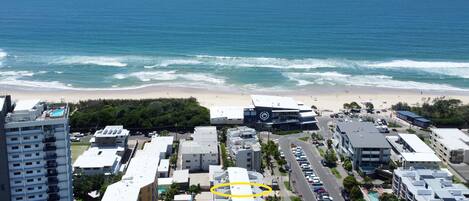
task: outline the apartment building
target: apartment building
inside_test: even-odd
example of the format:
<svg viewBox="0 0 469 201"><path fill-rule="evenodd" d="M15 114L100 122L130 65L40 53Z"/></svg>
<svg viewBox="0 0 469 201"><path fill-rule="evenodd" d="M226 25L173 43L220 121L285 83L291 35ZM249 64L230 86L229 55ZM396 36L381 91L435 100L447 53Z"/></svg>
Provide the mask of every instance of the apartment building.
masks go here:
<svg viewBox="0 0 469 201"><path fill-rule="evenodd" d="M378 168L389 163L391 152L391 147L382 134L378 132L373 123L367 122L339 122L336 127L333 138L334 145L339 153L343 154L351 159L354 169L360 170L366 174L372 174Z"/></svg>
<svg viewBox="0 0 469 201"><path fill-rule="evenodd" d="M414 168L407 169L399 168L393 171L392 191L400 200L411 201L465 201L469 200L469 189L462 184L456 184L452 182L452 176L448 170L432 169L412 169Z"/></svg>
<svg viewBox="0 0 469 201"><path fill-rule="evenodd" d="M73 169L74 173L88 175L105 174L105 175L118 173L121 167L121 160L126 150L128 141L129 131L124 129L122 125L116 126L107 126L103 129L96 131L91 140L91 147L80 155L73 164Z"/></svg>
<svg viewBox="0 0 469 201"><path fill-rule="evenodd" d="M218 138L217 133L216 127L208 126L204 127L195 127L192 141L181 141L180 145L180 149L181 167L184 169L188 169L193 172L196 171L208 171L210 165L215 165L219 164Z"/></svg>
<svg viewBox="0 0 469 201"><path fill-rule="evenodd" d="M454 128L431 128L431 134L430 138L432 147L440 159L445 163L451 163L455 164L462 163L469 163L469 136L458 129Z"/></svg>
<svg viewBox="0 0 469 201"><path fill-rule="evenodd" d="M290 97L273 96L263 95L251 95L252 105L244 109L244 121L245 125L254 127L260 129L279 129L283 130L306 129L308 130L317 128L317 122L316 118L317 114L309 107L300 102L296 101Z"/></svg>
<svg viewBox="0 0 469 201"><path fill-rule="evenodd" d="M108 146L114 146L127 148L128 137L129 135L129 130L125 129L124 129L122 125L114 125L110 126L107 126L103 129L96 131L93 137L90 141L91 142L93 146L103 147Z"/></svg>
<svg viewBox="0 0 469 201"><path fill-rule="evenodd" d="M253 171L249 171L244 168L236 167L228 167L226 171L220 168L212 168L212 172L209 173L210 177L210 185L212 186L225 183L247 182L263 184L263 174ZM263 191L260 187L256 186L244 185L232 185L230 186L220 187L215 190L221 193L235 195L248 195L261 193ZM222 201L264 201L263 197L233 197L229 198L216 195L212 193L213 200Z"/></svg>
<svg viewBox="0 0 469 201"><path fill-rule="evenodd" d="M72 175L68 117L69 109L66 104L53 104L44 102L37 100L24 100L12 102L10 96L2 96L0 99L0 106L1 110L0 123L0 194L1 200L11 201L26 200L34 201L39 200L69 201L73 200L72 193Z"/></svg>
<svg viewBox="0 0 469 201"><path fill-rule="evenodd" d="M151 142L145 144L143 150L138 150L135 155L131 160L126 172L122 178L122 180L108 186L104 195L102 201L158 201L158 178L159 174L158 169L160 165L160 160L169 155L168 151L172 150L168 147L171 147L173 142L173 137L152 137Z"/></svg>
<svg viewBox="0 0 469 201"><path fill-rule="evenodd" d="M400 163L404 168L408 168L412 167L417 168L438 169L441 161L436 155L434 151L423 142L417 135L413 134L408 134L398 133L398 136L387 136L386 138L392 147L392 152L391 159L395 161Z"/></svg>
<svg viewBox="0 0 469 201"><path fill-rule="evenodd" d="M248 127L237 127L235 128L231 128L227 130L227 145L230 157L234 160L236 167L240 167L245 168L250 171L261 171L261 147L257 135L256 130Z"/></svg>

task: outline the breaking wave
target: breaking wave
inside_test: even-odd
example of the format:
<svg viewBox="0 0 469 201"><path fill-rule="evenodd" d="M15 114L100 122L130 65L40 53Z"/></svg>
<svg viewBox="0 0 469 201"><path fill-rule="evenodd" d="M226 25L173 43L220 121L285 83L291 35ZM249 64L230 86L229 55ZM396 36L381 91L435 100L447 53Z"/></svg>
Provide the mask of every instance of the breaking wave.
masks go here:
<svg viewBox="0 0 469 201"><path fill-rule="evenodd" d="M297 86L316 85L338 85L355 86L374 87L391 88L400 89L411 89L434 90L464 91L468 91L467 90L459 88L444 84L436 84L419 82L411 81L402 81L393 79L393 77L384 75L348 75L342 74L335 72L327 72L323 73L284 73L283 75L293 81L297 82Z"/></svg>
<svg viewBox="0 0 469 201"><path fill-rule="evenodd" d="M196 73L178 73L174 70L172 71L160 71L136 72L128 74L116 74L112 77L119 79L136 78L144 82L148 82L153 80L160 81L170 81L180 79L188 81L205 82L217 84L222 84L226 81L222 78L213 76L208 74Z"/></svg>
<svg viewBox="0 0 469 201"><path fill-rule="evenodd" d="M108 66L121 67L125 67L129 64L122 62L122 58L116 57L94 56L64 56L59 58L52 61L51 64L75 65L78 64L89 65Z"/></svg>

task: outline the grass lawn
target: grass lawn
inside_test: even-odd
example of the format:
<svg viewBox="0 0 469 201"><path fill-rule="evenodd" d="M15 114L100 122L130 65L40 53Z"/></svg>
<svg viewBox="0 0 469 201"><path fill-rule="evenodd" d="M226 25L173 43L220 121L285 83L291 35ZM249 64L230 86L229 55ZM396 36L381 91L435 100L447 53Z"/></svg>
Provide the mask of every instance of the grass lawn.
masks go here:
<svg viewBox="0 0 469 201"><path fill-rule="evenodd" d="M289 181L284 181L284 184L287 190L291 191L291 187Z"/></svg>
<svg viewBox="0 0 469 201"><path fill-rule="evenodd" d="M302 201L300 200L302 199L297 196L292 196L289 198L293 201Z"/></svg>
<svg viewBox="0 0 469 201"><path fill-rule="evenodd" d="M280 172L281 176L287 176L287 173L285 172Z"/></svg>
<svg viewBox="0 0 469 201"><path fill-rule="evenodd" d="M333 168L331 168L332 175L333 173L335 177L339 179L343 178L342 177L341 175L335 167Z"/></svg>
<svg viewBox="0 0 469 201"><path fill-rule="evenodd" d="M307 142L309 138L310 137L302 137L297 139L299 139L299 140Z"/></svg>
<svg viewBox="0 0 469 201"><path fill-rule="evenodd" d="M82 154L89 146L89 144L72 144L71 146L72 162L72 163L76 160L78 156Z"/></svg>
<svg viewBox="0 0 469 201"><path fill-rule="evenodd" d="M321 157L324 157L325 153L325 151L323 149L319 148L318 149L319 153Z"/></svg>

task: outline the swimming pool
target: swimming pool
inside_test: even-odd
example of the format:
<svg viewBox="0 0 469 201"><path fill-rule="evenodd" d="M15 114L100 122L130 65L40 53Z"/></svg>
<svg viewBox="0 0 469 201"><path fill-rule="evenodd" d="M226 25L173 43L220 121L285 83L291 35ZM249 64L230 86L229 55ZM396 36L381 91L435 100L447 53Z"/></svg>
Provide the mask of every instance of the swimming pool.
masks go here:
<svg viewBox="0 0 469 201"><path fill-rule="evenodd" d="M50 112L50 117L53 118L62 117L64 115L65 109L61 108L60 109L56 109Z"/></svg>
<svg viewBox="0 0 469 201"><path fill-rule="evenodd" d="M368 192L368 197L370 201L379 201L379 196L378 192L375 192L372 191Z"/></svg>

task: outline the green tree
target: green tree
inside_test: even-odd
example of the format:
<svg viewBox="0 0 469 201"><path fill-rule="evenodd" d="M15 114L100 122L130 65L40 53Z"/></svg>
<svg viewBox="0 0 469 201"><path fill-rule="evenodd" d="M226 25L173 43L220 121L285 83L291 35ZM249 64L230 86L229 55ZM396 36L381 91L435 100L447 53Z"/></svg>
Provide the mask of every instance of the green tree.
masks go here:
<svg viewBox="0 0 469 201"><path fill-rule="evenodd" d="M343 164L344 169L348 171L352 171L353 167L352 162L348 159L346 159Z"/></svg>
<svg viewBox="0 0 469 201"><path fill-rule="evenodd" d="M327 140L327 145L328 149L332 149L333 141L330 139Z"/></svg>
<svg viewBox="0 0 469 201"><path fill-rule="evenodd" d="M349 176L345 177L343 181L343 185L346 191L351 192L352 188L356 186L358 186L359 183L358 182L355 178L354 176Z"/></svg>
<svg viewBox="0 0 469 201"><path fill-rule="evenodd" d="M191 194L198 194L202 191L201 190L200 184L196 185L191 185L188 190Z"/></svg>
<svg viewBox="0 0 469 201"><path fill-rule="evenodd" d="M352 201L356 201L362 199L363 199L363 195L359 187L357 186L355 186L351 189L350 194L350 198Z"/></svg>
<svg viewBox="0 0 469 201"><path fill-rule="evenodd" d="M384 193L379 197L379 200L382 201L399 201L399 200L394 194Z"/></svg>
<svg viewBox="0 0 469 201"><path fill-rule="evenodd" d="M365 107L368 112L372 112L374 110L374 106L373 103L369 102L366 102L365 105Z"/></svg>
<svg viewBox="0 0 469 201"><path fill-rule="evenodd" d="M335 151L332 150L332 149L328 149L330 150L327 150L325 155L324 158L326 160L327 164L334 166L335 165L337 160L337 155L336 157Z"/></svg>

